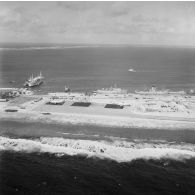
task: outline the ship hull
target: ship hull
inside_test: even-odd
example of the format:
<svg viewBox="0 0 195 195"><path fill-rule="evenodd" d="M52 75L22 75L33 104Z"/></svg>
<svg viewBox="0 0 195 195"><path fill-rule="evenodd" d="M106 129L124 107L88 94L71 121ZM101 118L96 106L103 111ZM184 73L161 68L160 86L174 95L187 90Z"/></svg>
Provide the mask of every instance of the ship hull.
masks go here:
<svg viewBox="0 0 195 195"><path fill-rule="evenodd" d="M44 82L42 81L39 82L31 84L33 83L25 83L24 86L29 87L35 87L40 85Z"/></svg>

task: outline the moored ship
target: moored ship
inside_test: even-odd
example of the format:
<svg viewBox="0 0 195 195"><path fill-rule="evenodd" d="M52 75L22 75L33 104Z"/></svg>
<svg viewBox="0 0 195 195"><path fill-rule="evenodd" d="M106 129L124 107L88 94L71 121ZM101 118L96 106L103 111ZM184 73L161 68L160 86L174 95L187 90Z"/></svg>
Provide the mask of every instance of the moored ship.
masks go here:
<svg viewBox="0 0 195 195"><path fill-rule="evenodd" d="M187 93L184 91L171 91L167 89L163 90L157 90L156 87L153 86L152 88L147 91L135 91L136 94L147 95L162 95L166 94L175 95L184 95Z"/></svg>
<svg viewBox="0 0 195 195"><path fill-rule="evenodd" d="M93 92L95 94L126 94L127 92L127 90L115 87L111 87L109 88L105 88L99 89Z"/></svg>
<svg viewBox="0 0 195 195"><path fill-rule="evenodd" d="M156 87L153 86L152 88L147 91L135 91L136 94L147 95L159 95L168 94L169 91L167 90L157 90Z"/></svg>
<svg viewBox="0 0 195 195"><path fill-rule="evenodd" d="M43 83L44 78L41 73L40 71L40 74L38 76L34 77L33 78L33 74L24 84L24 86L28 87L32 87L37 86Z"/></svg>

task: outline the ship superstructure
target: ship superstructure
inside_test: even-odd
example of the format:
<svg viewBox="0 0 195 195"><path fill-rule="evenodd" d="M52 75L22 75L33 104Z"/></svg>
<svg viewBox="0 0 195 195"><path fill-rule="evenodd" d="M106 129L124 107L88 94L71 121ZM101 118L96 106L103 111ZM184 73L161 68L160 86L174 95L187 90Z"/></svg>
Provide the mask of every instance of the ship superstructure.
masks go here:
<svg viewBox="0 0 195 195"><path fill-rule="evenodd" d="M119 94L117 95L122 94L127 94L127 90L125 89L120 88L116 86L116 85L115 83L114 87L105 88L99 89L95 91L93 91L94 96L96 94L102 94L107 95L111 94L109 95L114 94L112 95L116 94L115 95Z"/></svg>
<svg viewBox="0 0 195 195"><path fill-rule="evenodd" d="M147 95L159 95L168 94L169 91L167 90L157 90L156 87L153 86L152 88L146 91L135 91L136 94Z"/></svg>
<svg viewBox="0 0 195 195"><path fill-rule="evenodd" d="M33 78L33 74L24 84L24 86L28 87L32 87L37 86L43 83L44 78L41 73L40 71L40 74L38 76L34 77Z"/></svg>
<svg viewBox="0 0 195 195"><path fill-rule="evenodd" d="M115 87L111 87L109 88L105 88L99 89L93 92L95 94L126 94L127 92L127 90Z"/></svg>
<svg viewBox="0 0 195 195"><path fill-rule="evenodd" d="M70 88L67 86L65 86L64 91L66 92L70 92Z"/></svg>
<svg viewBox="0 0 195 195"><path fill-rule="evenodd" d="M184 95L186 94L185 91L171 91L167 89L163 90L157 90L155 86L152 87L152 88L146 91L135 91L136 94L147 95L162 95L166 94L175 95Z"/></svg>

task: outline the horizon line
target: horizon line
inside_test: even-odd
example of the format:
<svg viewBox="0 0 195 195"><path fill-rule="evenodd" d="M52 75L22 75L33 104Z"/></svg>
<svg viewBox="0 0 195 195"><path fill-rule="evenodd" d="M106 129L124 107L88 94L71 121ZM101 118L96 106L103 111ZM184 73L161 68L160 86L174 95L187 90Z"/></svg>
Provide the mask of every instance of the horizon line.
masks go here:
<svg viewBox="0 0 195 195"><path fill-rule="evenodd" d="M68 43L48 42L0 42L0 47L2 43L3 44L21 44L35 44L33 45L39 44L58 45L66 45L83 46L87 45L92 46L122 46L126 47L130 46L139 47L167 47L172 48L170 47L179 48L195 48L195 45L191 45L171 44L158 44L150 43L152 44L146 43L141 43L143 44L135 43Z"/></svg>

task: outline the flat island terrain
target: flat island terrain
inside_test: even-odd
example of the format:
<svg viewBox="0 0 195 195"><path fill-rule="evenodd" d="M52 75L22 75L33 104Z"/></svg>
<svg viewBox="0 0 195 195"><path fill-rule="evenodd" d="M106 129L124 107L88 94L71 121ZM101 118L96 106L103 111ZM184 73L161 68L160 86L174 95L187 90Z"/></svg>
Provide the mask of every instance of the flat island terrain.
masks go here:
<svg viewBox="0 0 195 195"><path fill-rule="evenodd" d="M143 92L129 93L119 88L108 88L110 89L97 90L91 94L87 94L75 92L71 92L49 93L45 95L23 94L8 101L4 101L0 102L0 119L23 119L27 121L39 121L47 123L52 122L62 123L98 125L103 126L128 127L148 128L167 129L195 129L195 96L179 92L163 92L155 91Z"/></svg>

